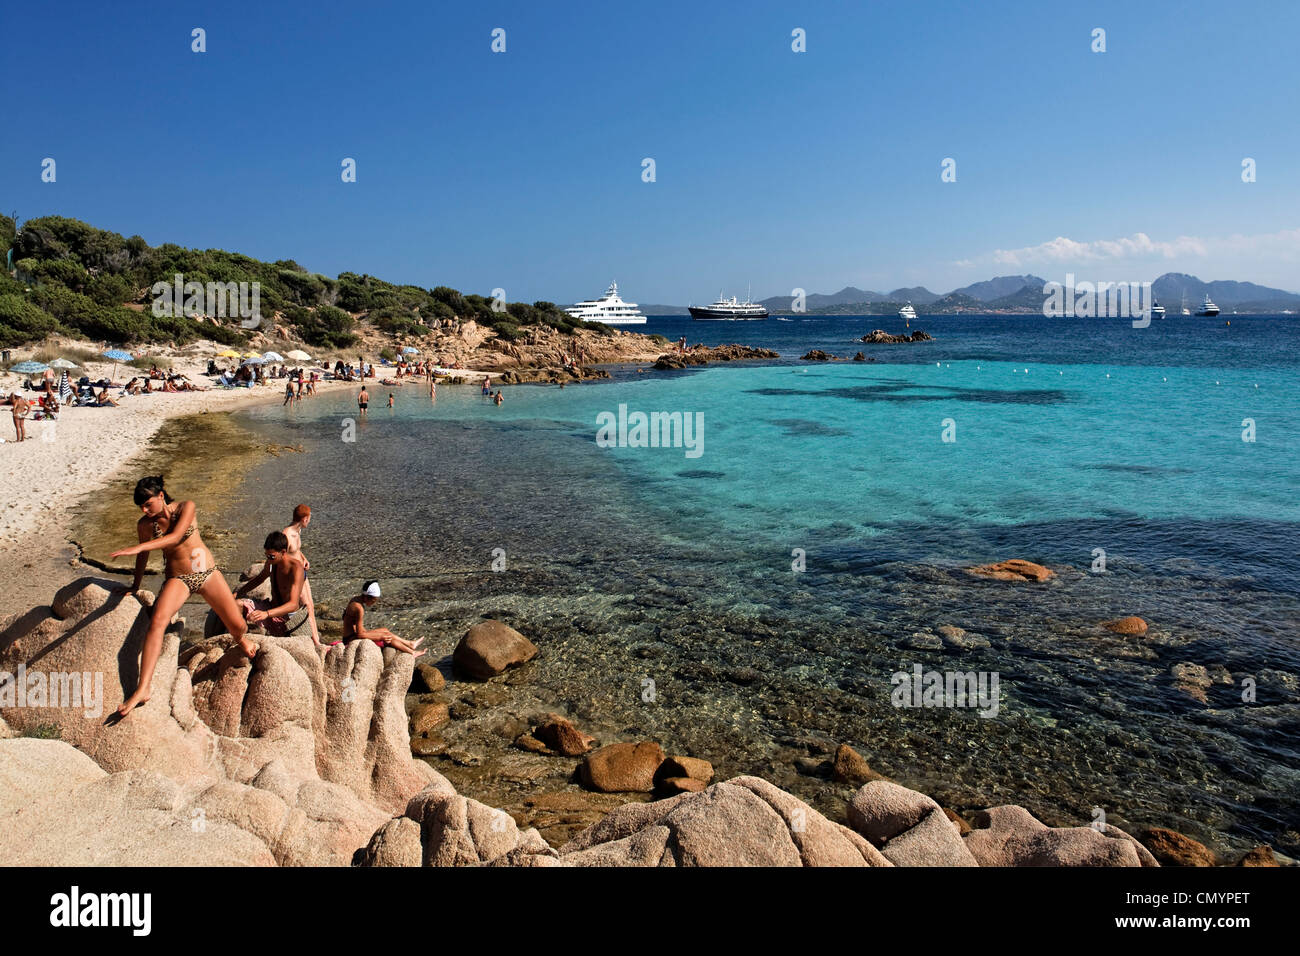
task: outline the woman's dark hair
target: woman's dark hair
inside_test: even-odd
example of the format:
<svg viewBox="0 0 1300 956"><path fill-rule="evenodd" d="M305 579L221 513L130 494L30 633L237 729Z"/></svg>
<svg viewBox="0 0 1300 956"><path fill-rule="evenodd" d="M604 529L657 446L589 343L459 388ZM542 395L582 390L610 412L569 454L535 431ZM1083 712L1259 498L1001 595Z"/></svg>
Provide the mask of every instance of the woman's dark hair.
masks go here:
<svg viewBox="0 0 1300 956"><path fill-rule="evenodd" d="M156 476L147 476L138 481L133 494L134 501L137 506L143 506L146 501L158 494L163 493L165 503L171 503L173 499L166 492L164 488L164 478L161 474Z"/></svg>

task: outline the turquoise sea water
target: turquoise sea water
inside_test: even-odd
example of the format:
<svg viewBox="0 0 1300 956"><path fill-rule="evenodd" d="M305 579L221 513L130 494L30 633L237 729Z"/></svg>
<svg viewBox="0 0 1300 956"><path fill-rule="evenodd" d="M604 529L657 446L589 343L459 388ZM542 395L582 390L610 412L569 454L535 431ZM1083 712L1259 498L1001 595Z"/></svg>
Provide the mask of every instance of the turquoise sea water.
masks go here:
<svg viewBox="0 0 1300 956"><path fill-rule="evenodd" d="M1294 318L1169 319L1140 331L1123 322L967 316L920 319L937 341L903 346L861 346L854 338L897 319L842 317L732 324L653 319L646 331L776 347L781 360L671 373L616 369L612 381L565 387L511 387L497 408L469 388L442 388L435 404L420 386L397 388L392 411L380 386L354 443L342 440L353 397L321 397L289 411L268 405L247 416L278 443L302 443L311 456L278 458L250 477L240 519L251 527L247 561L288 504L309 500L317 516L309 532L315 592L345 598L368 576L384 581L386 622L449 650L467 625L484 614L510 621L543 648L529 678L534 690L610 740L654 735L671 750L710 757L722 773L757 772L826 806L837 792L808 765L841 740L858 747L879 770L959 807L1018 801L1055 823L1087 823L1100 806L1114 822L1172 826L1227 847L1263 842L1300 852L1300 560L1298 326ZM962 709L900 709L890 705L891 675L920 663L925 669L997 672L1002 689L998 716L988 720ZM598 415L628 410L701 415L703 450L597 446ZM1015 556L1053 565L1059 576L1045 586L976 581L961 568ZM1120 639L1097 624L1130 613L1152 622L1146 639ZM811 347L850 357L860 348L876 362L799 362ZM955 643L936 632L945 623L969 632ZM499 547L507 570L490 570Z"/></svg>

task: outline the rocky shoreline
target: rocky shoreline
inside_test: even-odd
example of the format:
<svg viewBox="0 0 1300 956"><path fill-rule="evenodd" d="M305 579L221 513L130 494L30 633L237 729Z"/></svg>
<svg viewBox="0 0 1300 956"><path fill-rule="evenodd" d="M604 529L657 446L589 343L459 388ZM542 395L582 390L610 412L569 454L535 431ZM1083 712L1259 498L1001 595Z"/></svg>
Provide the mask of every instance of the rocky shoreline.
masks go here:
<svg viewBox="0 0 1300 956"><path fill-rule="evenodd" d="M12 686L0 696L0 773L9 785L0 801L0 844L12 864L141 865L182 860L193 865L432 865L560 866L703 865L1001 866L1032 865L1138 866L1222 864L1208 848L1177 832L1154 827L1134 837L1114 826L1048 827L1019 806L998 806L962 816L922 794L880 777L848 746L838 748L827 772L857 788L837 821L754 775L714 783L711 763L696 756L666 754L655 741L614 741L602 747L561 713L539 714L514 737L514 748L539 760L575 759L583 794L536 794L534 818L525 820L460 794L448 779L411 753L441 725L457 718L458 705L435 700L447 680L439 666L366 642L335 646L322 656L306 637L260 640L259 656L240 667L221 663L230 637L215 633L186 641L185 622L177 617L168 631L149 702L120 722L104 719L133 677L153 598L129 596L104 579L82 578L61 589L50 604L0 622L0 668ZM454 681L480 692L525 671L538 646L503 623L484 620L463 637L449 661ZM98 714L67 700L71 675L100 680ZM534 825L546 815L583 821L556 847ZM1232 865L1277 865L1268 847L1258 847Z"/></svg>

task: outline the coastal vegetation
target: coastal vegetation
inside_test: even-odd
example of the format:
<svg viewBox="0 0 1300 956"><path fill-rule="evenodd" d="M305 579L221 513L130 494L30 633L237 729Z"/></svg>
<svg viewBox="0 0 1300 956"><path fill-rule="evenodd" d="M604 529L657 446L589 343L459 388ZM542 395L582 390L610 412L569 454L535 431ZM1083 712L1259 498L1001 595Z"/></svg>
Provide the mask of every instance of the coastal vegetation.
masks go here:
<svg viewBox="0 0 1300 956"><path fill-rule="evenodd" d="M500 338L512 341L526 336L528 327L546 326L568 335L581 328L607 333L608 327L573 319L551 302L507 303L443 286L431 288L392 283L368 275L345 272L335 278L313 273L292 260L264 261L219 249L195 250L168 243L153 247L139 236L126 237L71 218L47 215L18 224L13 217L0 216L0 249L12 265L0 273L0 345L10 347L35 342L55 333L122 344L167 343L178 345L201 338L233 346L246 345L250 336L237 317L154 314L154 283L172 283L178 274L188 283L247 284L258 289L259 315L289 329L295 338L317 348L342 349L355 343L363 325L398 339L422 338L436 328L471 320L493 329Z"/></svg>

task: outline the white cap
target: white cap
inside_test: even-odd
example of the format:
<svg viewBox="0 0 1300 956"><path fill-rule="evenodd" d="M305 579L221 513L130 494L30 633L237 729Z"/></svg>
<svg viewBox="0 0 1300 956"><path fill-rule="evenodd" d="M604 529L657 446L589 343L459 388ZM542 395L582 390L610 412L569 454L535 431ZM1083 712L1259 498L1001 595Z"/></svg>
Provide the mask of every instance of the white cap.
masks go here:
<svg viewBox="0 0 1300 956"><path fill-rule="evenodd" d="M377 582L372 582L365 590L363 593L368 596L376 598L381 596L380 588Z"/></svg>

